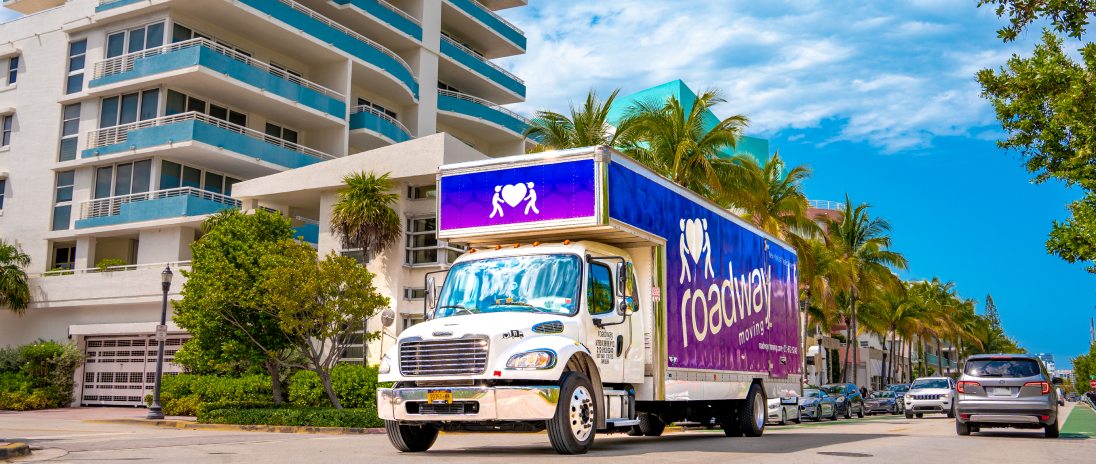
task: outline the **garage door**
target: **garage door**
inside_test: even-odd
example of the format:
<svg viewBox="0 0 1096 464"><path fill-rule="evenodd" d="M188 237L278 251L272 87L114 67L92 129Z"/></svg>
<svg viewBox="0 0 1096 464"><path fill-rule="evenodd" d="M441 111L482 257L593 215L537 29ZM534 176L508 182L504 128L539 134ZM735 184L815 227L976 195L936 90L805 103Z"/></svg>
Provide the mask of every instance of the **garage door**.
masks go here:
<svg viewBox="0 0 1096 464"><path fill-rule="evenodd" d="M144 406L144 395L151 395L154 388L158 345L153 335L133 335L131 336L87 337L84 342L85 362L81 398L81 405L87 405ZM184 334L170 335L165 343L163 376L174 376L182 372L182 368L172 362L177 351L190 337Z"/></svg>

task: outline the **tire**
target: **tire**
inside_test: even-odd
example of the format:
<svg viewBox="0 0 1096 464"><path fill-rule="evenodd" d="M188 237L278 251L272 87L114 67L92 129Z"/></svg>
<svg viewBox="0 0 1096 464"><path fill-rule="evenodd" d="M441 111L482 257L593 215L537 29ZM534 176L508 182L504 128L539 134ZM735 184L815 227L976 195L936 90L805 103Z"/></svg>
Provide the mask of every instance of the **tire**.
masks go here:
<svg viewBox="0 0 1096 464"><path fill-rule="evenodd" d="M1059 438L1059 426L1057 418L1054 423L1045 427L1045 435L1044 433L1045 438Z"/></svg>
<svg viewBox="0 0 1096 464"><path fill-rule="evenodd" d="M639 416L640 423L638 427L640 432L643 436L656 437L664 433L665 423L657 416L652 414L642 413Z"/></svg>
<svg viewBox="0 0 1096 464"><path fill-rule="evenodd" d="M430 425L420 426L401 425L396 421L391 421L385 420L385 428L390 441L395 448L402 452L422 452L428 450L434 443L438 435L438 429Z"/></svg>
<svg viewBox="0 0 1096 464"><path fill-rule="evenodd" d="M589 379L583 373L572 371L564 373L560 383L560 398L554 417L547 421L547 429L551 444L557 453L566 455L585 454L592 446L596 433L598 409L596 405L595 391Z"/></svg>
<svg viewBox="0 0 1096 464"><path fill-rule="evenodd" d="M832 415L830 419L834 421L838 421L839 419L838 411L836 407L835 405L832 411Z"/></svg>
<svg viewBox="0 0 1096 464"><path fill-rule="evenodd" d="M864 419L865 415L863 404L862 403L857 413L857 417L862 419L863 417Z"/></svg>
<svg viewBox="0 0 1096 464"><path fill-rule="evenodd" d="M802 422L802 412L798 407L796 409L797 413L796 414L796 418L792 421L797 424L803 423Z"/></svg>
<svg viewBox="0 0 1096 464"><path fill-rule="evenodd" d="M916 417L919 419L923 418L923 413L918 413L917 412Z"/></svg>
<svg viewBox="0 0 1096 464"><path fill-rule="evenodd" d="M631 436L642 436L643 434L638 425L630 427L626 433L626 435Z"/></svg>
<svg viewBox="0 0 1096 464"><path fill-rule="evenodd" d="M785 411L782 406L781 409L781 415L779 425L787 425L786 409Z"/></svg>
<svg viewBox="0 0 1096 464"><path fill-rule="evenodd" d="M819 404L816 408L815 413L811 419L814 422L819 422L822 420L821 411L822 410L820 405Z"/></svg>
<svg viewBox="0 0 1096 464"><path fill-rule="evenodd" d="M754 384L750 389L744 405L739 414L738 421L738 428L746 437L760 437L764 432L765 424L767 417L767 406L760 386Z"/></svg>
<svg viewBox="0 0 1096 464"><path fill-rule="evenodd" d="M969 436L971 432L971 428L969 424L961 421L956 421L956 431L958 435L963 436Z"/></svg>
<svg viewBox="0 0 1096 464"><path fill-rule="evenodd" d="M908 419L913 419L914 416L912 412L906 411L905 414L905 418Z"/></svg>
<svg viewBox="0 0 1096 464"><path fill-rule="evenodd" d="M844 416L845 419L851 419L852 417L852 406L851 404L847 404Z"/></svg>

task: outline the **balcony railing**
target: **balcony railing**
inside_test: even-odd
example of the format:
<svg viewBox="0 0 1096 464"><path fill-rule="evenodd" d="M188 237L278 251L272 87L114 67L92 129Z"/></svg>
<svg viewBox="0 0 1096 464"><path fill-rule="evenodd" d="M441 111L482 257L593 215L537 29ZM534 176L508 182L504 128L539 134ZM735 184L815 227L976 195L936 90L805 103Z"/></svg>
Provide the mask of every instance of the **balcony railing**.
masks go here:
<svg viewBox="0 0 1096 464"><path fill-rule="evenodd" d="M417 84L418 80L411 68L403 59L393 52L378 43L363 36L325 17L306 7L291 0L277 0L280 2L338 31L362 42L374 48L398 62L409 72Z"/></svg>
<svg viewBox="0 0 1096 464"><path fill-rule="evenodd" d="M530 124L530 120L527 118L511 110L484 99L457 92L439 89L438 91L439 95L460 99L475 103L492 109L498 111L518 120L527 125Z"/></svg>
<svg viewBox="0 0 1096 464"><path fill-rule="evenodd" d="M832 201L822 200L808 200L809 207L813 209L831 210L840 211L845 209L845 203Z"/></svg>
<svg viewBox="0 0 1096 464"><path fill-rule="evenodd" d="M323 161L335 159L334 156L271 136L262 132L235 124L197 112L189 112L91 131L89 131L87 141L87 149L92 149L104 146L126 143L129 132L137 130L177 123L194 120L198 121L291 150Z"/></svg>
<svg viewBox="0 0 1096 464"><path fill-rule="evenodd" d="M345 96L340 93L299 77L204 38L197 38L119 56L95 63L93 67L93 80L113 75L132 71L137 60L198 46L206 48L293 83L307 88L332 98L345 102Z"/></svg>
<svg viewBox="0 0 1096 464"><path fill-rule="evenodd" d="M296 216L296 215L292 217L294 218L293 219L303 222L306 224L317 226L319 225L319 221L313 219L307 218L300 216Z"/></svg>
<svg viewBox="0 0 1096 464"><path fill-rule="evenodd" d="M352 114L366 112L378 117L394 125L411 138L414 138L408 128L401 123L401 122L385 113L368 105L354 106L351 111Z"/></svg>
<svg viewBox="0 0 1096 464"><path fill-rule="evenodd" d="M517 32L524 35L524 32L520 29L507 21L481 3L475 0L467 0L469 1L501 22Z"/></svg>
<svg viewBox="0 0 1096 464"><path fill-rule="evenodd" d="M44 277L66 275L87 274L104 273L126 271L156 269L161 269L165 267L179 268L180 267L191 267L191 261L180 261L160 263L138 264L132 265L112 266L104 268L95 267L91 268L58 270L39 273L29 273L27 277Z"/></svg>
<svg viewBox="0 0 1096 464"><path fill-rule="evenodd" d="M100 0L99 2L99 6L102 6L110 4L119 2L125 0Z"/></svg>
<svg viewBox="0 0 1096 464"><path fill-rule="evenodd" d="M406 19L417 25L421 27L421 21L406 13L387 2L383 0L374 0L375 2Z"/></svg>
<svg viewBox="0 0 1096 464"><path fill-rule="evenodd" d="M466 47L458 42L449 37L442 35L441 38L445 41L463 51L472 57L486 64L510 78L514 80L520 84L524 85L524 81L513 74Z"/></svg>
<svg viewBox="0 0 1096 464"><path fill-rule="evenodd" d="M121 206L130 203L184 196L189 196L224 204L230 207L240 208L242 202L228 196L192 187L177 188L104 198L80 202L79 220L119 215L121 211Z"/></svg>

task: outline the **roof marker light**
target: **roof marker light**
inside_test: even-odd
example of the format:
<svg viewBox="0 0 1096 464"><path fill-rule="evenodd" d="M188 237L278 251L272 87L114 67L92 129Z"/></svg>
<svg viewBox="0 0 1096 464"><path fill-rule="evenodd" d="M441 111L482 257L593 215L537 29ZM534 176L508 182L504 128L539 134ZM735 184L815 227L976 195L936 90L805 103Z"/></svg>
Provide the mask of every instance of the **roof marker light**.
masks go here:
<svg viewBox="0 0 1096 464"><path fill-rule="evenodd" d="M518 243L513 246L515 249L520 247L520 243Z"/></svg>
<svg viewBox="0 0 1096 464"><path fill-rule="evenodd" d="M501 249L501 245L496 245L495 250L499 250Z"/></svg>
<svg viewBox="0 0 1096 464"><path fill-rule="evenodd" d="M540 242L539 241L535 241L533 244L534 247L539 246Z"/></svg>

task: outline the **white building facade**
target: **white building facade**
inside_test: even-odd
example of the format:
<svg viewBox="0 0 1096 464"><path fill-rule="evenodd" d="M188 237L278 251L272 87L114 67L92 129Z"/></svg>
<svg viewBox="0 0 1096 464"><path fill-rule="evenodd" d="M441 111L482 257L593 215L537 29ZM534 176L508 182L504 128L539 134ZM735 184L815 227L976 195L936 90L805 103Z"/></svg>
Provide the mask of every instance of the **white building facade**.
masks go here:
<svg viewBox="0 0 1096 464"><path fill-rule="evenodd" d="M277 198L240 198L236 185L291 171L324 172L323 165L351 157L362 170L389 172L389 165L372 167L373 151L422 138L456 141L467 156L496 157L523 153L527 142L521 134L529 121L500 105L525 101L524 81L490 60L525 53L525 36L495 11L526 5L526 0L7 0L2 6L27 15L0 26L0 237L29 254L33 302L24 317L0 310L0 346L28 343L37 339L75 340L90 358L78 377L77 404L137 405L151 385L155 349L149 340L161 315L160 273L167 265L177 272L169 297L176 300L185 280L176 269L188 266L191 244L201 236L200 223L223 208L268 209L291 219L298 232L322 251L337 249L321 223L325 203ZM398 178L407 237L391 258L375 257L381 286L403 316L398 326L416 322L411 306L421 306L422 286L412 277L442 267L461 251L433 238L434 178L428 175ZM407 151L400 161L427 175L438 166ZM188 335L169 323L168 360Z"/></svg>

